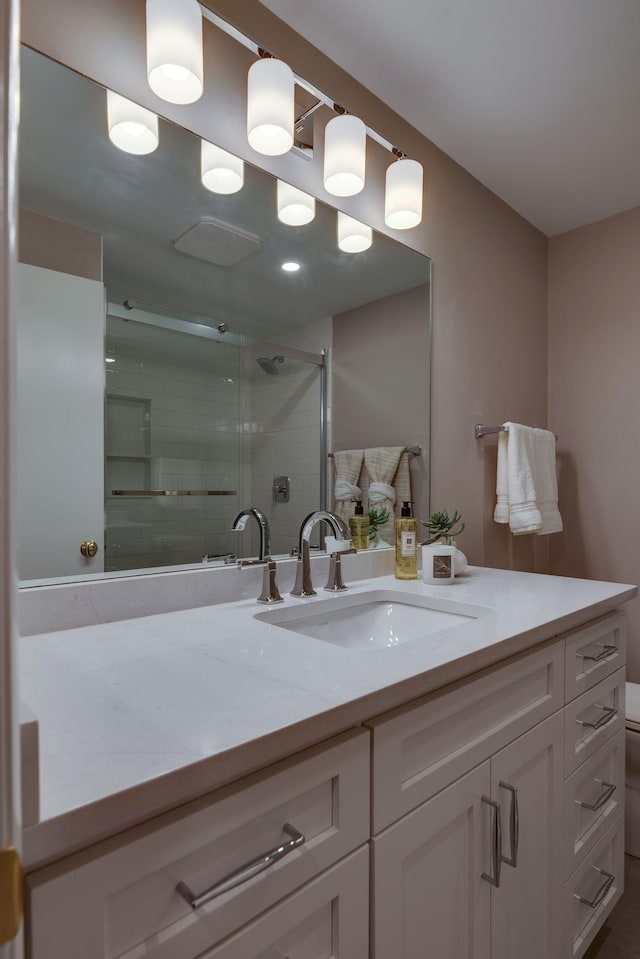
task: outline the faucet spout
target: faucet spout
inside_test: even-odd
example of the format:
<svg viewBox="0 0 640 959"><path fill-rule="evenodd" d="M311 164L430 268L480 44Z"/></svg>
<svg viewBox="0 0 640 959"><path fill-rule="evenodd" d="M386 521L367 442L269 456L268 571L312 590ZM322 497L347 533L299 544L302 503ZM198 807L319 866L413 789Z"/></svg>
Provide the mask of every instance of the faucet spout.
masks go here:
<svg viewBox="0 0 640 959"><path fill-rule="evenodd" d="M270 531L267 518L263 512L257 508L250 508L241 511L236 517L231 527L232 531L240 531L244 530L249 518L253 517L258 524L260 534L259 547L259 561L263 561L271 559Z"/></svg>
<svg viewBox="0 0 640 959"><path fill-rule="evenodd" d="M316 525L321 522L326 522L330 527L334 536L341 539L350 539L350 530L343 520L335 514L325 510L318 510L309 514L302 522L299 537L299 548L296 572L296 581L290 595L304 597L316 595L311 581L310 568L310 540L311 534Z"/></svg>

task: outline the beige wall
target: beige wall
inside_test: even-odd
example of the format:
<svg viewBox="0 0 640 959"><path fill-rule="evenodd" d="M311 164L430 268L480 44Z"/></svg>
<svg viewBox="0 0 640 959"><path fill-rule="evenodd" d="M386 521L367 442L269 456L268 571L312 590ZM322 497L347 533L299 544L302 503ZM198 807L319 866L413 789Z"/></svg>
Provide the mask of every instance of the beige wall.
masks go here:
<svg viewBox="0 0 640 959"><path fill-rule="evenodd" d="M429 439L427 410L429 405L430 330L428 321L429 287L425 285L384 298L335 316L333 326L333 401L336 412L333 423L333 447L337 450L380 446L420 445L423 451L423 456L409 458L415 517L426 519L428 515L428 463Z"/></svg>
<svg viewBox="0 0 640 959"><path fill-rule="evenodd" d="M95 280L102 281L102 237L97 233L23 209L19 212L19 222L18 235L19 239L18 258L20 262L60 272Z"/></svg>
<svg viewBox="0 0 640 959"><path fill-rule="evenodd" d="M515 541L491 520L495 480L495 440L475 441L472 432L474 422L498 423L509 419L545 426L547 418L546 355L547 239L396 114L255 0L209 0L206 4L286 61L298 73L333 95L378 132L425 165L425 217L422 226L397 237L433 259L432 454L431 507L451 506L461 510L468 525L460 544L474 563L530 569L544 567L544 546L528 536ZM211 26L205 23L205 97L195 105L176 107L156 99L146 83L144 56L144 0L58 0L54 3L22 0L23 35L25 42L229 149L332 204L336 201L323 191L321 163L322 129L318 129L318 153L309 164L293 156L260 159L247 145L245 121L246 72L254 56ZM390 155L371 140L368 145L367 185L362 194L341 203L342 209L388 234L383 221L383 182Z"/></svg>
<svg viewBox="0 0 640 959"><path fill-rule="evenodd" d="M560 574L631 583L640 582L639 534L640 530L640 447L637 436L640 407L640 271L637 264L640 247L640 208L550 239L549 244L549 419L559 436L560 467L559 490L565 528L564 536L553 538L551 554L552 571ZM628 603L630 646L630 678L640 682L640 602Z"/></svg>

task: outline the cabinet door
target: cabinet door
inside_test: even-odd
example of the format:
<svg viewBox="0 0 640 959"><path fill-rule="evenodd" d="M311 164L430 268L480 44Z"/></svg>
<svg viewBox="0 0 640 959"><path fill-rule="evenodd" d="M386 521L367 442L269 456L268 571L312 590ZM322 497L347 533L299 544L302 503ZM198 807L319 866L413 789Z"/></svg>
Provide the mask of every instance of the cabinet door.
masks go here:
<svg viewBox="0 0 640 959"><path fill-rule="evenodd" d="M481 875L490 872L490 840L493 810L481 799L490 795L490 765L487 761L386 830L372 841L373 859L373 959L423 959L427 956L461 959L489 959L491 953L490 928L491 885Z"/></svg>
<svg viewBox="0 0 640 959"><path fill-rule="evenodd" d="M559 896L561 889L561 872L563 801L563 713L559 712L537 726L491 758L492 797L501 803L503 861L500 887L492 891L491 915L492 929L492 959L560 959L561 917L559 911ZM505 861L512 858L517 851L515 867Z"/></svg>

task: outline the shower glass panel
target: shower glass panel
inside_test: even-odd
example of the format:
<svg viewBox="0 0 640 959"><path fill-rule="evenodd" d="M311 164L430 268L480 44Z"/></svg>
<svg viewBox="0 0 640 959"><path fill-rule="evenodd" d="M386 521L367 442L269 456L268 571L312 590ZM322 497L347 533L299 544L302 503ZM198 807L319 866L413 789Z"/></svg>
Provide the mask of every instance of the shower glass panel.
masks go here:
<svg viewBox="0 0 640 959"><path fill-rule="evenodd" d="M107 571L199 563L205 558L222 562L237 550L236 534L229 531L230 521L238 510L242 492L241 347L235 343L226 343L111 316L107 318L105 424L105 566Z"/></svg>
<svg viewBox="0 0 640 959"><path fill-rule="evenodd" d="M322 469L326 468L325 413L322 357L282 345L261 343L230 333L219 333L196 317L167 313L155 307L125 308L120 301L109 305L106 332L105 458L105 571L206 564L219 565L258 554L257 525L249 524L243 533L231 532L232 520L242 507L258 506L270 520L272 555L288 555L295 546L302 517L323 504Z"/></svg>

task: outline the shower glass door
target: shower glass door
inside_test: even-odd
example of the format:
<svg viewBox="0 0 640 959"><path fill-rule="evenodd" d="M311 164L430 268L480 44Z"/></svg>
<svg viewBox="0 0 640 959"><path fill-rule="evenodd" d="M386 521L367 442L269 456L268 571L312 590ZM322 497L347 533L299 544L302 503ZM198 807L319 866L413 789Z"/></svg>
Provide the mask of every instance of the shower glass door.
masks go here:
<svg viewBox="0 0 640 959"><path fill-rule="evenodd" d="M105 567L109 571L200 563L204 558L221 562L236 552L237 538L229 529L242 497L241 346L112 315L107 317L105 424Z"/></svg>

